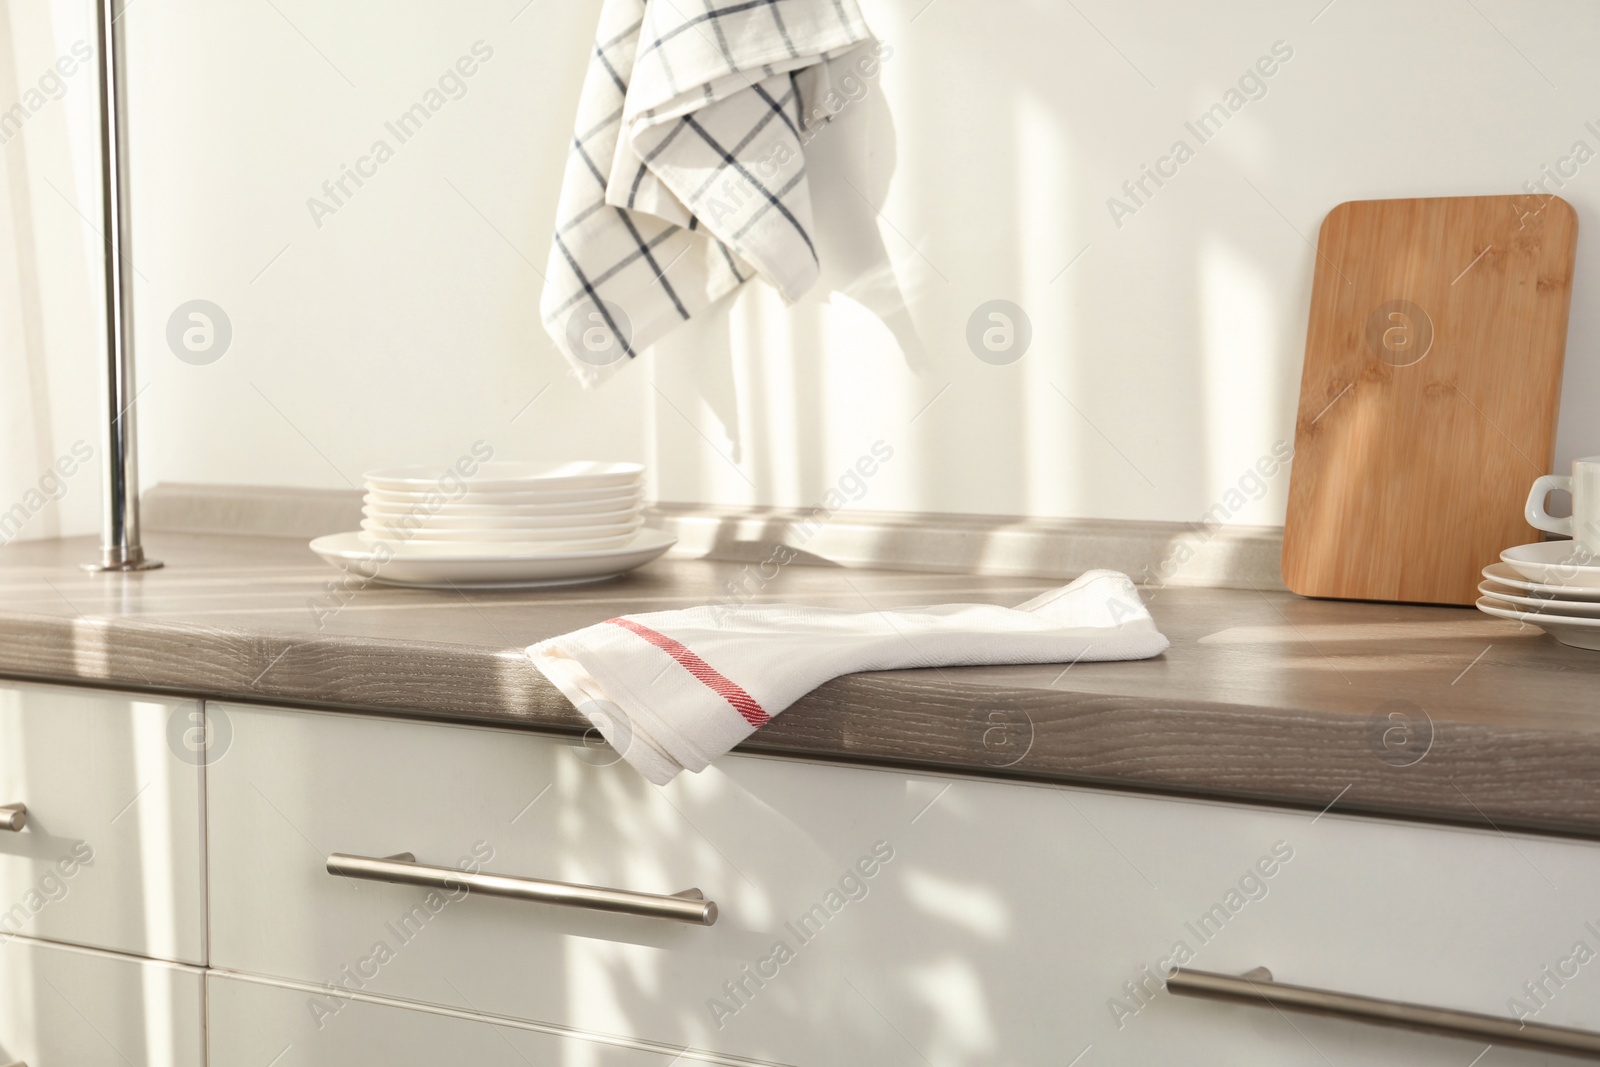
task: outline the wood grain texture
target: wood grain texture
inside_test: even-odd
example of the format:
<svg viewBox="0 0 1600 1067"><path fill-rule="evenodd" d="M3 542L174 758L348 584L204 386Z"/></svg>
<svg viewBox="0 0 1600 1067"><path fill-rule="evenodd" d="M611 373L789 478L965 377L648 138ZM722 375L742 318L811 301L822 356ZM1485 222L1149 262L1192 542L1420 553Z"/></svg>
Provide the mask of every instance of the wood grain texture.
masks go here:
<svg viewBox="0 0 1600 1067"><path fill-rule="evenodd" d="M1475 602L1479 571L1505 548L1537 538L1521 515L1531 480L1551 470L1577 235L1576 212L1553 196L1501 196L1348 202L1328 213L1319 240L1282 559L1285 584L1307 596L1469 605Z"/></svg>
<svg viewBox="0 0 1600 1067"><path fill-rule="evenodd" d="M1298 599L1283 593L1167 587L1144 592L1157 622L1174 643L1166 655L1146 662L879 671L836 679L801 700L743 746L745 751L1068 782L1412 817L1600 837L1600 654L1567 648L1534 630L1461 609ZM578 733L586 725L521 653L526 644L627 612L709 603L752 573L736 563L660 562L611 583L557 590L448 593L367 586L341 591L331 612L327 584L338 576L300 544L284 539L164 534L149 538L165 569L133 576L89 575L76 567L94 548L92 540L14 543L0 553L0 675L282 705L337 708ZM869 610L953 601L1015 604L1056 583L1052 581L790 566L759 590L758 598Z"/></svg>

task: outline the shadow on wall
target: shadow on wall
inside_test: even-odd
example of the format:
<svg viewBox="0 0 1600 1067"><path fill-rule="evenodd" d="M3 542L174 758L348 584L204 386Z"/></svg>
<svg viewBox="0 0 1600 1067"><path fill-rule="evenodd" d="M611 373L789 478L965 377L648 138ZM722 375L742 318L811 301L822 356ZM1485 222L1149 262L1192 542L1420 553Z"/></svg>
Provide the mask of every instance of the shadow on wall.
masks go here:
<svg viewBox="0 0 1600 1067"><path fill-rule="evenodd" d="M1088 30L1073 12L995 11L984 34L963 35L964 12L943 12L939 35L963 40L961 80L943 76L933 25L867 14L894 49L879 75L806 150L824 274L816 290L790 309L758 283L662 344L651 372L662 397L660 449L674 460L660 497L801 507L814 503L840 473L833 468L862 441L887 440L900 458L866 505L875 509L1180 520L1196 518L1292 425L1294 384L1313 257L1274 208L1255 193L1229 149L1211 148L1162 199L1119 228L1106 213L1108 167L1125 168L1128 144L1164 150L1196 101L1233 72L1238 41L1265 34L1260 49L1271 47L1271 26L1208 27L1215 78L1191 76L1160 92L1119 66L1130 100L1094 98L1093 81L1109 72L1063 70L1060 41L1082 52ZM1010 363L985 361L969 340L972 317L989 300L1012 301L1031 320L1032 346ZM1253 181L1274 189L1271 144L1243 125L1227 131L1240 146L1253 139ZM1232 219L1196 208L1196 198L1230 205ZM1232 521L1266 521L1270 503ZM1156 305L1133 321L1125 313L1134 302ZM699 394L717 425L695 418ZM1287 478L1267 489L1275 501L1286 493ZM681 415L703 439L681 432Z"/></svg>
<svg viewBox="0 0 1600 1067"><path fill-rule="evenodd" d="M862 100L845 108L848 115L821 132L813 145L812 196L816 206L819 240L828 253L821 289L847 296L875 315L891 333L908 368L920 374L928 369L927 354L910 311L901 282L886 246L874 206L887 201L897 163L897 140L893 117L877 82L867 82Z"/></svg>
<svg viewBox="0 0 1600 1067"><path fill-rule="evenodd" d="M794 306L770 317L761 305L777 299L771 293L745 294L766 284L753 280L686 330L697 353L685 359L678 340L669 341L657 376L674 380L692 362L693 390L699 394L720 424L728 457L736 467L752 462L762 468L751 484L762 494L785 482L784 473L774 469L777 454L791 451L795 462L806 466L797 482L805 486L824 476L820 466L810 469L808 449L785 449L766 431L770 414L787 406L800 432L818 425L825 398L817 354L828 350L828 298L836 291L859 303L889 328L908 367L917 370L925 365L924 349L872 207L886 200L895 166L895 136L892 119L877 78L867 79L848 72L836 76L848 94L838 115L818 129L805 151L822 275L815 289ZM786 383L769 379L778 361L787 364L793 374ZM751 423L741 421L741 407Z"/></svg>

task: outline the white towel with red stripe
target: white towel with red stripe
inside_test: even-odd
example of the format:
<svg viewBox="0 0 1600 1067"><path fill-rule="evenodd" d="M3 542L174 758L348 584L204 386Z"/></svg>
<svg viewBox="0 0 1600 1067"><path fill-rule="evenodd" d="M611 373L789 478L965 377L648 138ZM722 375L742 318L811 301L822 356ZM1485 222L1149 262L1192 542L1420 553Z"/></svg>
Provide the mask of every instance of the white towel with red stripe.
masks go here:
<svg viewBox="0 0 1600 1067"><path fill-rule="evenodd" d="M565 695L619 753L652 782L663 785L684 769L698 772L815 687L832 678L859 671L995 664L1058 663L1143 659L1161 654L1168 646L1127 575L1100 569L1012 608L977 603L862 611L790 605L707 606L619 617L533 645L527 651L537 668Z"/></svg>

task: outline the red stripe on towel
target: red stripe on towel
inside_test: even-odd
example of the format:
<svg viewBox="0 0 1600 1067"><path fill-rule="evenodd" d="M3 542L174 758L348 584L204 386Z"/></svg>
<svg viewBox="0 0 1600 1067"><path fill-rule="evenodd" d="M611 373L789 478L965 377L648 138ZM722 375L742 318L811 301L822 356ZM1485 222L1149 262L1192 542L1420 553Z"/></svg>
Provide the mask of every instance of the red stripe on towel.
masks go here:
<svg viewBox="0 0 1600 1067"><path fill-rule="evenodd" d="M770 717L755 699L734 682L718 672L691 650L680 642L628 618L618 617L606 621L629 630L667 653L693 676L726 700L729 705L754 728L758 728L770 721Z"/></svg>

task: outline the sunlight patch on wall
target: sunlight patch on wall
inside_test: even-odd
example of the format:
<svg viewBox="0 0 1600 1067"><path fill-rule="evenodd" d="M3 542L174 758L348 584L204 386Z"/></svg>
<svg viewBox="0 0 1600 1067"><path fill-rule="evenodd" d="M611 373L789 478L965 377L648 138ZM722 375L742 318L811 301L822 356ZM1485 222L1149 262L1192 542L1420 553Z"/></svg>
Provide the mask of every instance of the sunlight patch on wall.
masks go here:
<svg viewBox="0 0 1600 1067"><path fill-rule="evenodd" d="M799 492L800 462L797 445L803 438L802 391L797 370L789 311L765 288L742 293L728 307L728 333L730 338L738 410L745 418L740 430L746 462L742 465L760 490L759 500L789 500Z"/></svg>
<svg viewBox="0 0 1600 1067"><path fill-rule="evenodd" d="M1214 497L1230 488L1274 443L1277 430L1274 402L1279 393L1279 362L1275 348L1277 311L1272 302L1273 288L1262 269L1231 246L1215 237L1206 237L1200 248L1198 281L1205 424L1201 431L1207 458L1206 481L1208 494ZM1232 523L1280 523L1286 478L1258 499L1249 501L1228 521Z"/></svg>
<svg viewBox="0 0 1600 1067"><path fill-rule="evenodd" d="M1082 385L1092 394L1091 374L1077 365L1071 339L1071 296L1074 279L1066 268L1085 243L1073 218L1074 192L1068 147L1061 119L1034 95L1020 95L1015 105L1019 192L1014 207L1016 231L1019 236L1016 301L1028 315L1031 335L1028 349L1014 366L1021 410L1015 431L1020 435L1017 477L1022 484L1024 509L1030 514L1071 513L1082 490L1082 474L1062 461L1071 455L1064 401L1049 382L1053 377Z"/></svg>
<svg viewBox="0 0 1600 1067"><path fill-rule="evenodd" d="M819 351L813 355L822 368L822 394L826 401L819 419L823 461L816 484L806 486L808 497L801 503L813 503L826 491L836 488L839 477L856 464L878 439L884 441L903 459L913 457L919 450L909 448L909 430L921 389L929 388L906 365L904 354L889 327L873 312L845 293L833 292L824 309ZM877 477L861 491L860 507L879 508L914 506L908 501L889 501L884 490L906 472L898 469L894 478Z"/></svg>

